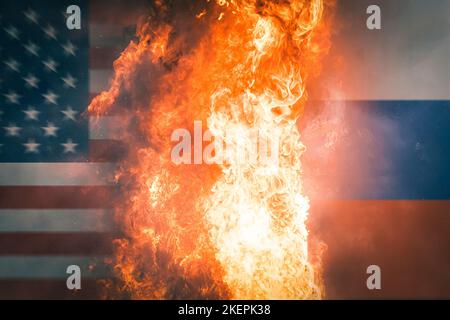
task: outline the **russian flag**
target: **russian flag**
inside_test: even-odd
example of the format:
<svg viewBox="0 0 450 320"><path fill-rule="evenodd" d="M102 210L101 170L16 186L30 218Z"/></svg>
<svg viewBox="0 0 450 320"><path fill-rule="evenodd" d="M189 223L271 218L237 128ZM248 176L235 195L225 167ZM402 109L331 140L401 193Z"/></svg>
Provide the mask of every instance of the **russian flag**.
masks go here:
<svg viewBox="0 0 450 320"><path fill-rule="evenodd" d="M450 35L450 1L439 0L431 2L415 0L395 1L354 1L346 0L337 2L331 48L318 83L322 90L317 101L313 92L300 125L307 150L303 158L307 192L311 199L310 236L322 240L327 246L323 258L324 273L327 298L333 299L354 298L450 298L450 292ZM382 269L382 290L369 290L366 285L368 265L378 265ZM366 7L376 3L381 9L381 30L369 30L366 26Z"/></svg>

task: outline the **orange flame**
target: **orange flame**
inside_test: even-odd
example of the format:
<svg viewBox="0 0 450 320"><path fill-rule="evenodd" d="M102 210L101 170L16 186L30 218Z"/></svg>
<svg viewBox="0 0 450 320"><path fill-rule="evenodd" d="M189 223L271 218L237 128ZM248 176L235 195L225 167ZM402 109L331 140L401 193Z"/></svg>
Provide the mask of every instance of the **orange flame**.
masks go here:
<svg viewBox="0 0 450 320"><path fill-rule="evenodd" d="M312 263L308 253L308 232L306 226L310 201L303 191L301 156L305 149L295 122L301 115L306 100L305 83L308 75L317 71L317 62L321 55L323 0L271 1L241 0L217 0L194 12L193 17L203 30L199 40L186 49L190 33L175 32L171 23L155 23L151 19L141 24L138 32L139 42L131 42L114 65L115 76L108 91L102 93L92 101L88 111L101 115L117 104L121 95L138 117L138 129L123 138L132 148L116 174L126 195L115 207L126 236L117 240L116 255L112 262L120 282L119 286L133 298L318 299L324 295L319 266ZM279 145L276 162L269 164L227 161L215 164L177 165L171 160L172 132L178 128L192 128L194 121L201 121L212 133L211 141L219 137L225 140L228 154L252 144L250 131L255 129L264 137ZM154 72L151 94L145 96L141 77L136 75L142 70ZM225 132L231 129L240 139L227 139ZM166 13L167 7L163 2L158 2L158 9Z"/></svg>

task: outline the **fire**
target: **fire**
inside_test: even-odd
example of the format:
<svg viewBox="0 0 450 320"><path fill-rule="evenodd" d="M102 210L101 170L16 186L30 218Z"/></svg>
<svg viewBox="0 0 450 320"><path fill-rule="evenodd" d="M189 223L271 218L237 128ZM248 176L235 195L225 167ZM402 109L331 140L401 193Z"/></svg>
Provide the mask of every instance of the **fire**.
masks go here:
<svg viewBox="0 0 450 320"><path fill-rule="evenodd" d="M325 0L269 1L242 0L219 0L194 5L192 11L192 33L181 30L169 19L157 20L157 16L169 17L170 6L160 1L156 2L154 15L139 25L139 41L131 42L114 65L115 75L109 90L96 97L88 108L91 113L103 114L125 100L127 109L138 121L125 139L131 150L116 174L125 196L116 205L117 215L126 235L116 241L116 254L112 262L119 280L118 288L134 298L318 299L324 296L319 265L312 262L308 251L308 233L306 222L308 217L309 201L303 189L301 156L305 150L296 122L302 114L306 98L306 82L308 75L317 72L325 26L321 24ZM192 124L199 121L210 130L211 137L201 137L204 141L220 138L226 142L227 161L214 164L176 164L171 160L172 132L178 128L193 129ZM250 132L255 130L276 146L276 162L232 161L234 152L253 144ZM235 134L233 140L226 135L230 130Z"/></svg>

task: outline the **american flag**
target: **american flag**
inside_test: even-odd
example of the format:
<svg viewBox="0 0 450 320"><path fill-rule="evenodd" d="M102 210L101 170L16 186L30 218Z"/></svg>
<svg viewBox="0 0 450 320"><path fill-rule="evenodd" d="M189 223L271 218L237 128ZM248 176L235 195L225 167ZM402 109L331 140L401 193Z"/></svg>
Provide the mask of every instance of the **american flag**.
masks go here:
<svg viewBox="0 0 450 320"><path fill-rule="evenodd" d="M109 117L92 120L86 112L91 97L107 87L113 61L129 39L129 27L119 26L111 21L105 23L99 14L106 4L84 1L27 1L11 2L3 1L0 5L1 74L0 97L0 298L39 298L92 297L96 295L97 279L107 276L109 271L103 266L103 260L111 251L111 238L114 231L110 199L115 190L112 178L115 157L120 151L108 135ZM66 288L66 268L70 265L79 265L82 273L82 291L72 292ZM66 25L67 7L74 4L81 8L81 29L69 30Z"/></svg>

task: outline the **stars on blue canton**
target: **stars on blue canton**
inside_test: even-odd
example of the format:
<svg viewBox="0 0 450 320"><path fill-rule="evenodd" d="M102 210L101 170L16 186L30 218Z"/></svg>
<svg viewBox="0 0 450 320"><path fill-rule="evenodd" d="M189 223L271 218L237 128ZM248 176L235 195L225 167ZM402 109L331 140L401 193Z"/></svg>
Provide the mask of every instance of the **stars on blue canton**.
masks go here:
<svg viewBox="0 0 450 320"><path fill-rule="evenodd" d="M66 28L65 19L65 9L70 3L64 0L57 9L52 1L42 1L43 5L37 5L29 0L24 5L0 4L2 14L0 25L0 162L33 161L43 162L50 161L69 161L71 156L87 153L88 133L87 119L83 114L87 107L89 95L87 82L88 66L87 52L88 48L87 32L71 31Z"/></svg>

